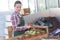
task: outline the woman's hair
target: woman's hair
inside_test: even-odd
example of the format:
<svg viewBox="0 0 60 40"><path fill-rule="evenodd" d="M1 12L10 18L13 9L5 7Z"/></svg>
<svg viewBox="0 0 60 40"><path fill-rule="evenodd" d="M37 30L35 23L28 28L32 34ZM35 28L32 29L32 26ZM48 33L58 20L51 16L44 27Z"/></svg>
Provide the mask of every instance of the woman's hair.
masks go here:
<svg viewBox="0 0 60 40"><path fill-rule="evenodd" d="M14 6L16 6L16 4L23 4L19 1L15 1Z"/></svg>

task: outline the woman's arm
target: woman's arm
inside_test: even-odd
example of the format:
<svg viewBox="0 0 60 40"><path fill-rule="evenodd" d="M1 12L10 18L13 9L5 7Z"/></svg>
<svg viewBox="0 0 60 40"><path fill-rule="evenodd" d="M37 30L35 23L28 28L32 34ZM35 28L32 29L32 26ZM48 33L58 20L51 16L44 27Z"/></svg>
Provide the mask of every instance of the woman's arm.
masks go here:
<svg viewBox="0 0 60 40"><path fill-rule="evenodd" d="M27 26L16 27L16 29L22 31L20 30L25 30L30 28L30 26L25 25Z"/></svg>
<svg viewBox="0 0 60 40"><path fill-rule="evenodd" d="M18 29L18 31L25 30L28 28L30 28L30 26L23 26L19 27L16 25L18 25L20 21L16 15L12 15L11 19L12 23L13 30L17 31Z"/></svg>

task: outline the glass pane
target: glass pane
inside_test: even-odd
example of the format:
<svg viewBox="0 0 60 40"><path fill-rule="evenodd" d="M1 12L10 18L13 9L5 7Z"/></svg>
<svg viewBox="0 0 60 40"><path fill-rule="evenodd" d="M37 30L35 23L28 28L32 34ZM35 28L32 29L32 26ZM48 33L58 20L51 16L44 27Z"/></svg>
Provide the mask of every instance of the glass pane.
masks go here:
<svg viewBox="0 0 60 40"><path fill-rule="evenodd" d="M8 0L0 0L0 11L8 11Z"/></svg>
<svg viewBox="0 0 60 40"><path fill-rule="evenodd" d="M12 26L11 22L5 22L6 26L6 27L11 26Z"/></svg>
<svg viewBox="0 0 60 40"><path fill-rule="evenodd" d="M6 15L5 18L6 16L6 21L11 21L11 15Z"/></svg>
<svg viewBox="0 0 60 40"><path fill-rule="evenodd" d="M58 6L58 0L46 0L47 4L47 9L50 8L57 8Z"/></svg>
<svg viewBox="0 0 60 40"><path fill-rule="evenodd" d="M28 8L28 0L23 0L22 2L23 6L21 7L25 8Z"/></svg>
<svg viewBox="0 0 60 40"><path fill-rule="evenodd" d="M29 6L31 13L31 14L36 12L35 8L36 8L35 0L29 0Z"/></svg>
<svg viewBox="0 0 60 40"><path fill-rule="evenodd" d="M14 9L14 4L16 0L8 0L9 4L9 8L10 10Z"/></svg>
<svg viewBox="0 0 60 40"><path fill-rule="evenodd" d="M60 9L60 0L58 0L58 5Z"/></svg>
<svg viewBox="0 0 60 40"><path fill-rule="evenodd" d="M45 0L38 0L38 11L41 11L46 9L45 4Z"/></svg>
<svg viewBox="0 0 60 40"><path fill-rule="evenodd" d="M8 30L9 29L5 28L5 34L9 35L8 34Z"/></svg>
<svg viewBox="0 0 60 40"><path fill-rule="evenodd" d="M11 21L11 15L6 15L5 18L6 16L6 20L5 25L6 27L11 26L12 26Z"/></svg>

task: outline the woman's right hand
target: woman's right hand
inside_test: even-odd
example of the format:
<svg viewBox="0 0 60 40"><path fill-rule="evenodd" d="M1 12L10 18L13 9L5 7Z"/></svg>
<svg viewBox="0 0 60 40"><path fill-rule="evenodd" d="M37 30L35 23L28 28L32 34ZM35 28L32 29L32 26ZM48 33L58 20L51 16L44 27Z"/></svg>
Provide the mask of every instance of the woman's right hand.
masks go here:
<svg viewBox="0 0 60 40"><path fill-rule="evenodd" d="M27 28L31 28L32 24L32 22L28 22L26 25Z"/></svg>

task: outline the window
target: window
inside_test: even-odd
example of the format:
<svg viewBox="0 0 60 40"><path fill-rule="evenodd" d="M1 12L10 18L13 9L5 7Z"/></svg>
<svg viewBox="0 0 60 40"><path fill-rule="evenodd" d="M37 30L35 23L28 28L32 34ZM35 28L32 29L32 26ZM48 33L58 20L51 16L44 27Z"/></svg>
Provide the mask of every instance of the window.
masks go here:
<svg viewBox="0 0 60 40"><path fill-rule="evenodd" d="M28 8L28 4L29 6L28 1L29 0L23 0L22 2L23 6L21 7L26 8Z"/></svg>
<svg viewBox="0 0 60 40"><path fill-rule="evenodd" d="M57 8L58 6L58 0L46 0L47 9L52 8Z"/></svg>
<svg viewBox="0 0 60 40"><path fill-rule="evenodd" d="M38 7L38 11L41 11L46 9L45 0L38 0L38 5L37 3Z"/></svg>
<svg viewBox="0 0 60 40"><path fill-rule="evenodd" d="M58 0L58 5L60 9L60 0Z"/></svg>
<svg viewBox="0 0 60 40"><path fill-rule="evenodd" d="M8 0L0 0L0 11L8 11L9 10L8 7Z"/></svg>
<svg viewBox="0 0 60 40"><path fill-rule="evenodd" d="M28 5L30 9L31 13L32 15L32 13L36 13L36 0L29 0L29 5Z"/></svg>

